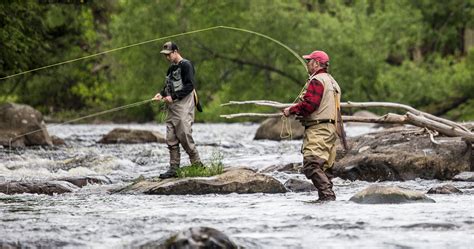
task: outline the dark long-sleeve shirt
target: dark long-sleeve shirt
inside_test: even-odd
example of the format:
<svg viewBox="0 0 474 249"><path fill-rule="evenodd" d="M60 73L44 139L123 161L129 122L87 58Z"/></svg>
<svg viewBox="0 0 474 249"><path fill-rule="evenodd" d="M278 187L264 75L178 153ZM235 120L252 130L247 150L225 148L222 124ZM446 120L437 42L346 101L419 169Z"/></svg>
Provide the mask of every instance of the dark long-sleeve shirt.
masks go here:
<svg viewBox="0 0 474 249"><path fill-rule="evenodd" d="M194 68L192 64L189 60L183 59L178 64L174 64L169 67L167 73L167 77L171 77L175 80L182 79L183 88L177 91L172 91L170 94L173 100L179 100L185 97L192 92L194 88L195 82L194 76L195 72ZM163 97L168 96L168 92L166 90L166 84L164 88L160 93Z"/></svg>
<svg viewBox="0 0 474 249"><path fill-rule="evenodd" d="M290 114L295 114L299 116L306 117L315 111L320 106L321 100L323 96L324 90L324 85L319 81L313 78L308 85L307 90L304 96L302 101L295 105L290 108ZM319 69L315 74L326 73L326 69Z"/></svg>

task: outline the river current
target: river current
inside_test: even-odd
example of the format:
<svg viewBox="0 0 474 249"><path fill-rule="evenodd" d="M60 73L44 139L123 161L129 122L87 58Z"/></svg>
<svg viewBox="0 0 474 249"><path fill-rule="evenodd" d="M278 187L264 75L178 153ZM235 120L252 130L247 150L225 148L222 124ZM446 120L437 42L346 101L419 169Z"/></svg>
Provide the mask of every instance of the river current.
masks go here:
<svg viewBox="0 0 474 249"><path fill-rule="evenodd" d="M125 185L142 174L145 178L153 177L166 170L169 152L164 144L124 144L104 145L95 143L105 134L117 127L158 131L164 134L165 128L163 124L90 125L65 125L48 128L49 133L64 139L68 145L64 147L46 148L36 147L12 151L0 147L0 181L25 180L47 180L68 176L107 176L113 183L109 185L89 185L71 193L51 196L30 194L8 195L0 194L0 247L13 244L28 248L131 248L166 237L178 231L194 226L206 226L216 228L229 236L237 243L248 248L474 248L474 183L416 179L412 181L371 183L362 181L351 182L338 178L334 180L337 201L324 204L316 204L309 202L318 198L316 193L250 194L162 196L109 194L109 190ZM301 141L261 141L252 140L258 124L195 124L192 129L203 161L215 160L217 154L223 158L224 166L243 166L258 169L273 165L301 162L302 158L299 152ZM425 192L430 188L445 183L452 184L463 191L463 195L429 195L436 203L376 205L362 205L347 201L351 196L372 184L395 185ZM304 175L292 175L275 171L272 176L283 182L292 177L304 179ZM374 129L361 127L348 127L348 136L359 135ZM188 164L187 155L182 151L182 164Z"/></svg>

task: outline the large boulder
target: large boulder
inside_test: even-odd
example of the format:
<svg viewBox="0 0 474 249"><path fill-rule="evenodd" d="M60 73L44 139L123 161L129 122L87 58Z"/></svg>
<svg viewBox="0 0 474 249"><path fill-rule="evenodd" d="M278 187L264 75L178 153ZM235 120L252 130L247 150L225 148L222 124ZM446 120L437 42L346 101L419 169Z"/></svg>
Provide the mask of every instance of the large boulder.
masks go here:
<svg viewBox="0 0 474 249"><path fill-rule="evenodd" d="M241 248L234 243L228 236L221 232L213 228L207 227L191 227L175 234L167 238L157 241L151 241L139 246L139 248L150 248L171 249L175 248L198 249L212 248L219 249L234 249Z"/></svg>
<svg viewBox="0 0 474 249"><path fill-rule="evenodd" d="M361 111L357 111L351 115L357 117L370 118L378 118L379 116L369 111L363 110L359 110ZM373 127L377 125L373 123L354 122L344 122L345 125L350 126L360 126Z"/></svg>
<svg viewBox="0 0 474 249"><path fill-rule="evenodd" d="M53 145L52 140L46 129L43 119L43 117L41 113L30 106L21 104L9 103L0 105L0 145L16 147L23 147L31 145L44 145L51 146Z"/></svg>
<svg viewBox="0 0 474 249"><path fill-rule="evenodd" d="M375 181L394 180L411 180L416 178L445 180L450 179L460 172L470 170L472 147L460 138L450 137L436 137L437 144L433 143L430 139L428 135L424 133L422 129L416 128L393 128L378 132L364 135L351 139L352 149L341 159L336 162L334 169L335 175L344 179L355 180Z"/></svg>
<svg viewBox="0 0 474 249"><path fill-rule="evenodd" d="M152 131L117 128L115 128L103 137L98 143L108 144L123 143L129 144L142 143L150 143L154 142L161 143L165 143L165 138L161 133Z"/></svg>
<svg viewBox="0 0 474 249"><path fill-rule="evenodd" d="M388 204L411 203L415 203L419 202L426 203L434 203L435 201L427 196L422 192L405 189L394 186L385 186L373 185L359 192L350 198L350 202L351 201L362 204Z"/></svg>
<svg viewBox="0 0 474 249"><path fill-rule="evenodd" d="M277 180L272 177L254 172L247 169L233 169L216 176L209 177L176 178L159 181L140 181L119 190L116 192L123 193L129 193L136 194L138 193L154 195L184 195L189 194L198 195L205 194L254 193L282 193L286 192L285 187Z"/></svg>
<svg viewBox="0 0 474 249"><path fill-rule="evenodd" d="M74 185L68 182L64 181L31 182L27 181L13 181L11 182L0 182L0 193L9 194L9 195L14 194L30 193L33 194L44 194L48 195L59 194L71 192L79 188Z"/></svg>
<svg viewBox="0 0 474 249"><path fill-rule="evenodd" d="M260 126L257 130L254 139L257 140L263 139L274 140L278 141L284 139L290 139L290 135L289 133L291 129L291 139L302 139L304 134L304 128L299 121L297 121L294 117L290 117L286 119L285 124L281 118L269 118L263 121Z"/></svg>

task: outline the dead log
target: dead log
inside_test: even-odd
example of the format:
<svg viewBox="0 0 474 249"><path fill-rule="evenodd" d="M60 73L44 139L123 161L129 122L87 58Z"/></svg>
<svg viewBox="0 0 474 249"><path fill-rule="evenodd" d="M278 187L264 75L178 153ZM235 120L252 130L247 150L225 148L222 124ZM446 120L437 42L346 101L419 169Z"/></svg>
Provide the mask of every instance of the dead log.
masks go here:
<svg viewBox="0 0 474 249"><path fill-rule="evenodd" d="M410 106L398 103L382 102L344 102L340 104L342 108L361 108L374 107L395 108L402 109L407 111L406 115L402 115L391 113L378 117L366 117L344 116L342 118L344 122L384 123L395 124L409 124L435 131L446 136L453 137L461 137L470 142L474 142L474 134L470 130L459 124L450 120L444 119L418 110ZM253 100L249 101L231 101L220 106L251 104L253 104L260 106L266 106L276 108L281 110L293 104L285 104L274 101L262 100ZM221 115L220 117L226 118L249 117L282 117L282 113L237 113L235 114ZM430 133L431 138L433 141L433 134Z"/></svg>
<svg viewBox="0 0 474 249"><path fill-rule="evenodd" d="M459 124L450 120L444 119L425 112L420 111L410 106L403 104L388 102L341 102L341 108L363 108L376 107L389 108L402 109L412 113L416 115L422 116L435 121L451 126L458 128L464 131L470 132L470 130ZM254 104L260 106L264 106L271 107L279 109L283 109L292 105L287 103L280 103L275 101L263 100L252 100L250 101L230 101L227 103L220 105L222 106L237 105Z"/></svg>

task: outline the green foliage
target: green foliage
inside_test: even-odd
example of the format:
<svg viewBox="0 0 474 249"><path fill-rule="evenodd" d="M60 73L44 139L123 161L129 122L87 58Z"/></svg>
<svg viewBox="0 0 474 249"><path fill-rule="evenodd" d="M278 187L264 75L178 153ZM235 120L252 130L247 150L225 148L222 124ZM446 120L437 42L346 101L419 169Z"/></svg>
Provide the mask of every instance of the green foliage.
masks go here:
<svg viewBox="0 0 474 249"><path fill-rule="evenodd" d="M222 173L224 168L223 166L222 159L223 161L223 156L220 152L215 152L212 157L210 162L209 165L205 165L204 167L200 165L193 165L182 167L177 170L177 174L179 178L192 177L207 177L217 175Z"/></svg>
<svg viewBox="0 0 474 249"><path fill-rule="evenodd" d="M306 0L216 1L146 1L96 1L84 5L40 4L33 2L4 4L0 5L2 29L0 33L0 77L31 69L144 41L219 25L239 27L269 35L287 45L299 54L307 54L314 50L325 50L331 57L331 72L341 85L344 101L391 101L405 103L437 115L462 120L473 119L473 51L467 52L464 31L473 28L474 8L472 1L458 0L449 1L417 0L384 1L374 0L349 1L345 0L325 1ZM278 44L258 36L231 30L220 29L171 38L180 46L181 54L195 64L198 93L205 111L196 115L197 122L225 122L218 116L223 113L240 112L273 111L268 109L246 106L221 108L220 104L233 100L265 99L286 102L293 101L305 83L307 71L294 56ZM55 67L0 82L0 101L13 100L30 104L47 113L87 114L152 98L162 88L168 63L159 52L163 43L168 39L158 41ZM163 109L154 103L121 111L102 118L138 122L163 119Z"/></svg>
<svg viewBox="0 0 474 249"><path fill-rule="evenodd" d="M5 29L2 29L0 40L3 45L4 41L7 46L0 46L0 52L5 60L0 71L0 75L4 76L85 56L98 51L99 47L97 46L100 35L97 31L96 25L97 21L94 17L104 4L79 5L71 4L41 4L34 1L28 1L24 3L0 4L0 13L6 16ZM95 58L49 68L3 81L3 86L0 90L0 99L5 100L14 97L18 101L35 106L45 113L56 112L68 112L91 108L98 109L108 107L103 104L111 101L112 95L107 89L110 83L107 79L105 70L100 70L102 58ZM16 34L12 40L10 33Z"/></svg>

